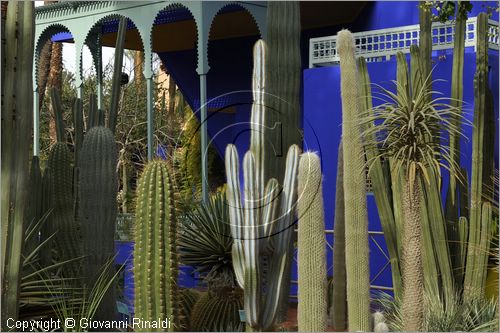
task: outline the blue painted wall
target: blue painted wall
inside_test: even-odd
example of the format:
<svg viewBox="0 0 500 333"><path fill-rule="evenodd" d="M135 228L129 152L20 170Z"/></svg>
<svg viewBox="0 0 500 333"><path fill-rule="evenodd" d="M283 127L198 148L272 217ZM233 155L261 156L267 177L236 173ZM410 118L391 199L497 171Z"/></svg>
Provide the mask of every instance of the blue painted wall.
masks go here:
<svg viewBox="0 0 500 333"><path fill-rule="evenodd" d="M303 75L304 91L304 148L319 152L322 159L322 170L324 175L323 192L325 210L325 229L333 229L335 202L337 151L341 136L341 114L342 108L340 90L340 66L306 69ZM370 238L370 257L372 284L383 286L391 286L391 277L389 267L379 274L379 270L385 266L387 253L383 237L373 234ZM435 66L433 78L447 80L435 84L433 88L446 96L450 96L451 73L453 57L452 50L439 52L437 57L433 58ZM463 98L466 106L464 112L466 118L472 122L474 101L473 88L473 80L475 69L475 55L470 47L465 56ZM368 68L372 82L390 87L389 81L396 79L396 64L395 59L387 62L375 63L368 63ZM461 163L467 170L470 177L472 147L472 126L463 125L463 130L465 137L461 141L462 152L461 157ZM498 61L498 52L490 52L490 87L493 92L498 92L498 78L499 74ZM369 230L374 231L381 231L380 223L374 197L368 194L369 222ZM496 120L495 160L498 168L498 122ZM495 117L498 120L498 93L494 93ZM443 191L444 193L448 182L446 172L444 172ZM381 253L379 245L385 254ZM329 257L329 266L332 261Z"/></svg>

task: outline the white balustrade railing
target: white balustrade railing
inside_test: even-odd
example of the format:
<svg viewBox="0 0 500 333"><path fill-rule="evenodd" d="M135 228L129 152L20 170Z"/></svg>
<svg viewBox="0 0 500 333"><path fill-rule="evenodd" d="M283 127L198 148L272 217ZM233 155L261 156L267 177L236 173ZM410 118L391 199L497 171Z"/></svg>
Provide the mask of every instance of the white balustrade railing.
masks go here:
<svg viewBox="0 0 500 333"><path fill-rule="evenodd" d="M411 44L418 44L419 38L419 25L410 25L392 28L375 30L353 33L356 47L356 55L365 57L367 62L374 62L388 60L399 51L409 53ZM339 58L336 52L336 40L337 36L318 37L310 39L309 52L309 68L334 64L339 62ZM440 50L453 48L454 30L454 22L448 22L444 23L434 22L432 28L433 50ZM476 47L476 29L477 17L468 18L466 25L465 47ZM498 22L489 19L489 28L488 30L489 48L499 50L499 39Z"/></svg>

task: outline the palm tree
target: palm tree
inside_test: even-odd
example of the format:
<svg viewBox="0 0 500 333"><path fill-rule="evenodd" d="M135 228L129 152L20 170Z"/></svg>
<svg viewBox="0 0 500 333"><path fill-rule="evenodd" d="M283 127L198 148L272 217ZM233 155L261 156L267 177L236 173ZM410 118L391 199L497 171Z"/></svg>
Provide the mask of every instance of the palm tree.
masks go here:
<svg viewBox="0 0 500 333"><path fill-rule="evenodd" d="M394 161L394 171L398 174L402 171L405 181L403 192L403 206L404 224L403 231L402 278L403 282L402 313L405 331L420 331L423 327L424 306L422 252L421 208L423 182L430 182L431 177L440 176L441 167L455 172L459 166L450 158L449 147L445 144L446 134L453 133L461 136L460 127L451 121L451 117L462 118L460 110L448 104L450 99L442 96L441 92L431 91L432 83L431 74L424 78L419 67L413 76L411 90L407 80L393 81L396 91L394 92L380 86L381 91L378 97L384 103L373 108L362 122L373 125L363 132L366 149L378 148L379 153L367 162L370 167L376 159L390 159ZM408 77L407 71L404 76Z"/></svg>

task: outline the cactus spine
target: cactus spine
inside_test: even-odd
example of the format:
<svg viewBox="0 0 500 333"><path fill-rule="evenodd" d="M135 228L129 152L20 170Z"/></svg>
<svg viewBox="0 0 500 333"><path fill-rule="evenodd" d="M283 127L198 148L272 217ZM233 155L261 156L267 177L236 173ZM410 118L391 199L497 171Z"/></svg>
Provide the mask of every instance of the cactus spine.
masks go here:
<svg viewBox="0 0 500 333"><path fill-rule="evenodd" d="M342 133L344 165L344 181L346 256L348 319L350 331L370 331L370 300L369 263L368 228L366 196L365 164L359 124L360 115L358 102L359 98L356 62L354 55L354 40L350 31L344 29L338 33L337 48L340 59L342 103L343 111Z"/></svg>
<svg viewBox="0 0 500 333"><path fill-rule="evenodd" d="M332 307L330 310L333 326L336 331L345 331L347 323L346 282L345 251L345 212L344 199L343 176L343 146L341 141L338 148L336 190L334 231L333 266L334 267L333 276Z"/></svg>
<svg viewBox="0 0 500 333"><path fill-rule="evenodd" d="M474 79L474 105L472 161L471 195L470 214L470 222L465 275L464 282L464 301L476 299L480 296L484 288L483 281L478 279L477 275L483 260L480 247L481 240L482 196L484 191L483 186L484 158L483 154L484 150L485 126L486 101L488 66L488 42L487 38L488 24L488 19L486 13L480 13L477 18L477 36L476 71Z"/></svg>
<svg viewBox="0 0 500 333"><path fill-rule="evenodd" d="M298 328L299 332L325 331L327 327L327 306L328 302L326 256L326 243L324 229L322 178L320 159L315 153L303 153L300 159L298 175L298 193L300 193L300 200L298 200L298 288Z"/></svg>
<svg viewBox="0 0 500 333"><path fill-rule="evenodd" d="M288 273L286 269L293 237L294 209L296 198L296 179L299 149L296 145L291 145L288 151L282 191L279 191L279 182L271 177L264 190L263 166L262 151L263 143L261 133L264 122L264 99L265 47L264 41L258 41L254 48L253 94L254 100L251 119L251 149L245 154L243 164L245 206L241 203L242 193L240 189L238 153L234 145L228 145L225 154L228 202L230 209L231 232L234 240L233 247L233 265L238 283L244 290L244 300L246 321L253 329L264 330L272 329L284 298L282 290L285 286L284 276ZM262 287L268 292L262 298Z"/></svg>
<svg viewBox="0 0 500 333"><path fill-rule="evenodd" d="M177 281L177 267L176 244L177 225L174 214L173 193L171 181L166 162L159 160L154 160L147 164L140 178L137 192L136 223L134 258L135 298L136 316L148 320L154 320L158 318L168 318L171 324L168 331L173 331L179 327Z"/></svg>
<svg viewBox="0 0 500 333"><path fill-rule="evenodd" d="M79 217L81 225L83 245L83 251L85 258L84 272L85 284L91 289L101 269L114 255L114 239L117 208L116 198L117 194L117 177L116 173L117 157L117 152L113 133L107 128L98 126L92 128L87 132L81 149L79 159L80 163L79 170L80 179L79 186ZM96 314L95 319L100 318L113 318L115 305L113 288L109 288Z"/></svg>

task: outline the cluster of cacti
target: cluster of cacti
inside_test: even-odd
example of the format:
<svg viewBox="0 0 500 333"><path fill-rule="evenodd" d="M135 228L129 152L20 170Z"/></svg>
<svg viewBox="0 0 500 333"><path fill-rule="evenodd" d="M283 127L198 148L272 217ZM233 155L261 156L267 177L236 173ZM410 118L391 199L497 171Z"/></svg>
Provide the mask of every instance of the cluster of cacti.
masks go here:
<svg viewBox="0 0 500 333"><path fill-rule="evenodd" d="M344 197L343 174L343 149L341 140L338 149L336 187L334 229L333 268L334 266L333 277L333 282L331 299L330 316L332 320L333 327L338 331L344 331L347 327L346 277L345 258L345 214Z"/></svg>
<svg viewBox="0 0 500 333"><path fill-rule="evenodd" d="M254 48L253 90L254 102L252 108L250 150L244 155L243 166L244 189L240 189L239 164L238 153L234 145L228 145L225 155L227 182L227 194L230 211L231 232L234 240L233 247L233 265L238 283L244 290L244 300L246 323L254 329L268 330L273 328L285 297L282 290L286 284L284 278L288 273L286 269L293 240L296 193L296 178L299 156L299 148L295 145L290 146L287 156L285 173L281 192L279 182L274 178L269 179L265 188L263 148L264 144L262 130L266 114L264 108L264 79L266 71L266 47L264 42L259 40ZM261 290L266 290L264 296ZM242 202L244 192L244 205Z"/></svg>
<svg viewBox="0 0 500 333"><path fill-rule="evenodd" d="M138 182L136 214L136 222L134 256L135 304L135 315L146 320L153 320L159 318L168 318L172 324L170 329L174 330L179 327L179 318L177 282L177 256L176 252L177 240L177 223L175 217L173 198L173 191L170 176L166 162L161 160L153 160L147 164Z"/></svg>
<svg viewBox="0 0 500 333"><path fill-rule="evenodd" d="M5 39L6 45L3 66L2 83L2 129L1 134L2 150L1 155L2 159L1 170L2 185L1 192L2 229L0 269L2 280L2 288L1 317L17 320L19 307L18 299L21 286L20 276L26 208L28 196L29 172L29 160L31 144L32 112L33 108L32 81L34 33L34 2L19 2L13 1L8 3L7 16L5 23ZM6 320L2 320L2 330L7 331Z"/></svg>
<svg viewBox="0 0 500 333"><path fill-rule="evenodd" d="M324 226L322 188L322 176L319 155L308 152L301 155L298 174L298 188L299 198L297 202L298 208L298 240L297 244L298 252L298 328L299 332L325 331L327 327L327 306L328 302L326 256L326 244Z"/></svg>
<svg viewBox="0 0 500 333"><path fill-rule="evenodd" d="M365 163L363 147L361 139L358 75L354 53L355 48L352 33L347 30L341 30L337 36L337 48L340 59L342 106L342 132L344 168L343 172L344 181L345 226L347 298L348 318L348 327L350 331L370 331L370 297L368 228L366 197Z"/></svg>
<svg viewBox="0 0 500 333"><path fill-rule="evenodd" d="M190 331L231 331L231 328L237 327L240 322L239 310L242 308L243 304L241 294L240 292L231 290L231 291L225 293L208 291L202 295L193 307L190 318Z"/></svg>

